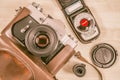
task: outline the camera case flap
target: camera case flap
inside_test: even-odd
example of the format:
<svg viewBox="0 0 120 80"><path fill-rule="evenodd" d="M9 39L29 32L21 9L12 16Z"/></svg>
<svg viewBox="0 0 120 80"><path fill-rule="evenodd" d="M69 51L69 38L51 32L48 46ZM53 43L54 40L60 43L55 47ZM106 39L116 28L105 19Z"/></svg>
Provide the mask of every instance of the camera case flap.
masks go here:
<svg viewBox="0 0 120 80"><path fill-rule="evenodd" d="M40 68L33 63L25 54L22 49L21 51L15 44L12 44L14 43L10 41L10 39L5 36L0 36L0 42L1 40L0 46L1 44L0 49L0 65L1 63L0 70L0 79L3 80L14 80L18 79L19 80L39 80L40 78L44 80L54 80L53 77L54 76L50 74L46 68L44 64L43 66L42 60L41 63L39 59L39 62Z"/></svg>
<svg viewBox="0 0 120 80"><path fill-rule="evenodd" d="M30 66L28 66L26 62L21 59L20 56L18 59L18 57L15 53L17 52L14 51L13 53L12 48L10 51L9 49L11 48L7 47L11 45L4 46L6 45L2 45L5 44L3 40L1 38L0 41L3 43L0 43L1 47L0 45L0 80L14 80L18 79L25 80L33 80L34 78L34 76Z"/></svg>
<svg viewBox="0 0 120 80"><path fill-rule="evenodd" d="M20 10L16 16L7 26L1 33L0 40L4 42L0 44L2 45L0 48L3 49L8 49L8 51L13 52L8 54L12 55L18 59L22 60L22 62L26 61L25 65L23 62L23 65L30 67L29 73L30 71L32 72L31 75L33 75L34 79L31 80L40 80L38 79L47 80L54 80L54 78L53 78L55 75L65 64L72 56L75 52L74 47L75 49L76 43L76 42L67 35L65 31L63 23L58 20L54 19L48 15L45 14L40 11L39 11L38 7L36 10L35 6L31 6L29 7L25 7L21 9ZM33 51L38 51L36 52ZM48 53L47 51L48 49ZM13 53L15 54L12 54Z"/></svg>
<svg viewBox="0 0 120 80"><path fill-rule="evenodd" d="M71 47L67 45L60 53L47 64L47 68L52 74L56 74L58 70L60 70L62 66L66 63L67 63L68 59L70 59L73 55L75 52L72 48L69 48ZM64 56L63 57L63 55L64 55ZM56 63L56 64L55 65L55 63Z"/></svg>

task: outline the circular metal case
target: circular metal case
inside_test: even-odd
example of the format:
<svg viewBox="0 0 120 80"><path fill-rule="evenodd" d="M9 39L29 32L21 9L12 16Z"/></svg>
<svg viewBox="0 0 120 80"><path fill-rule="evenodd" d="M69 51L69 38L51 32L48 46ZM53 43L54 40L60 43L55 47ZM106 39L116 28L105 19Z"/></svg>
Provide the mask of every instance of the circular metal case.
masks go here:
<svg viewBox="0 0 120 80"><path fill-rule="evenodd" d="M116 54L117 56L116 51L111 45L104 43L100 44L99 44L94 47L93 48L91 53L91 57L94 64L99 67L102 68L108 68L112 66L116 60Z"/></svg>

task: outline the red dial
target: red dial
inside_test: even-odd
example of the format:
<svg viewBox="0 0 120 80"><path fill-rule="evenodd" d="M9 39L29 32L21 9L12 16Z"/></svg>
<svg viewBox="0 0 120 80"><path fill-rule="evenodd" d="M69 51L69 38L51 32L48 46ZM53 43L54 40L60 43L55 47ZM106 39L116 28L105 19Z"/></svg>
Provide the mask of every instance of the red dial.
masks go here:
<svg viewBox="0 0 120 80"><path fill-rule="evenodd" d="M83 27L88 27L89 25L89 21L88 20L84 18L84 20L83 18L80 22L80 25Z"/></svg>

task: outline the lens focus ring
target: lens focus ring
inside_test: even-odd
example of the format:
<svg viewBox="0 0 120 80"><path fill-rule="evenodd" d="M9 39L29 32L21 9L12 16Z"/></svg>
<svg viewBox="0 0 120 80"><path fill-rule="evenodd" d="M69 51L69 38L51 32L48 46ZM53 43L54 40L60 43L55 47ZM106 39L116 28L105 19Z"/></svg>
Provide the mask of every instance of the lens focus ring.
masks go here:
<svg viewBox="0 0 120 80"><path fill-rule="evenodd" d="M27 48L33 55L37 55L38 57L38 55L44 57L49 55L54 52L57 48L58 44L58 38L56 33L55 30L53 30L50 26L44 25L41 25L33 27L29 30L28 31L25 36L25 44Z"/></svg>

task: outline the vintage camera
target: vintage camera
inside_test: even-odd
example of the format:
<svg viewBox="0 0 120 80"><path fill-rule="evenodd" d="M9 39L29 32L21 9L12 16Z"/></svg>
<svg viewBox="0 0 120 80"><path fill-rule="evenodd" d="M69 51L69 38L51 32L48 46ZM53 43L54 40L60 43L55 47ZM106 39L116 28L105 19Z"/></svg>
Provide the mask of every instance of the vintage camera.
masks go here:
<svg viewBox="0 0 120 80"><path fill-rule="evenodd" d="M4 70L0 72L0 77L2 80L6 80L9 79L10 80L15 80L16 76L18 80L54 80L54 78L55 74L59 71L72 56L75 52L74 48L77 45L74 39L67 35L65 31L65 27L63 23L60 21L53 18L49 15L43 13L42 11L43 9L37 3L33 3L30 6L22 8L18 10L18 14L16 16L11 22L1 33L0 40L3 43L0 43L1 47L0 48L1 52L0 53L3 53L2 57L0 60L3 61L3 60L7 62L3 63L0 63L1 64L6 64L6 65L1 67L1 71L2 69ZM5 54L11 57L13 64L7 60L6 61ZM4 69L4 67L8 67L11 65L7 65L7 63L11 64L13 66L18 66L17 70L16 72L16 67L12 67L7 69ZM9 71L12 70L16 73L11 75L10 73L13 73ZM4 79L6 75L6 73L8 73L6 78L8 79L6 79ZM19 71L19 67L21 70L21 71ZM12 58L14 57L15 59ZM20 65L17 64L19 63ZM22 69L24 70L23 72ZM24 78L27 77L29 78ZM9 77L10 75L10 79Z"/></svg>
<svg viewBox="0 0 120 80"><path fill-rule="evenodd" d="M82 43L89 43L95 39L100 35L100 31L96 21L94 17L89 9L86 5L83 0L57 0L58 3L61 7L64 14L72 29L78 38Z"/></svg>

